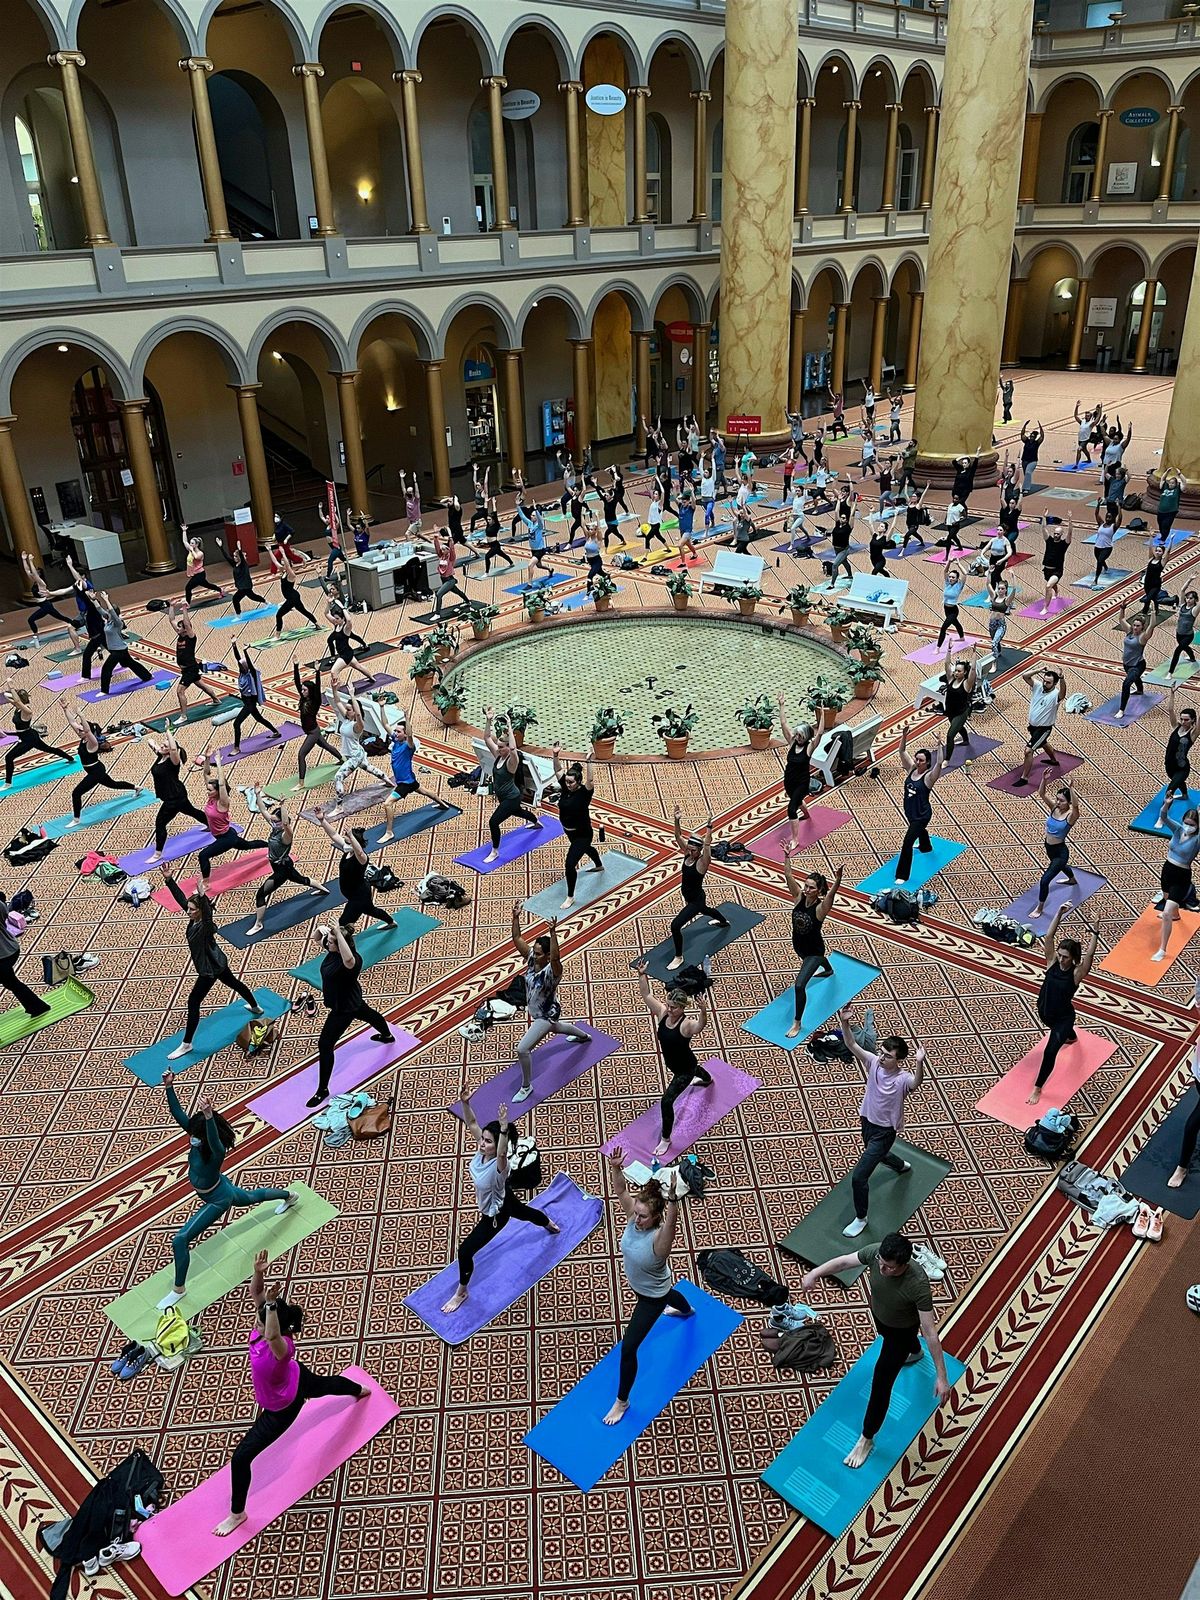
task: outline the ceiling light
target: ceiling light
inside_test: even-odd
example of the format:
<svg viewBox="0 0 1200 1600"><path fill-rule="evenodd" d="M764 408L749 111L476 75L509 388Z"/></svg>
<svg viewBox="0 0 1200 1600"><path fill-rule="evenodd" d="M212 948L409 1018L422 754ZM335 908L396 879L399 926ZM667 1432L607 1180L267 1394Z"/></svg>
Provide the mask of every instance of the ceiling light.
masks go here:
<svg viewBox="0 0 1200 1600"><path fill-rule="evenodd" d="M831 68L831 74L834 75L838 74L839 68L837 64L833 64Z"/></svg>
<svg viewBox="0 0 1200 1600"><path fill-rule="evenodd" d="M67 353L70 348L68 344L62 343L57 346L58 353Z"/></svg>
<svg viewBox="0 0 1200 1600"><path fill-rule="evenodd" d="M79 184L79 179L77 175L72 175L69 181L73 184Z"/></svg>
<svg viewBox="0 0 1200 1600"><path fill-rule="evenodd" d="M274 350L270 353L275 361L280 361L284 360L282 355L278 350Z"/></svg>

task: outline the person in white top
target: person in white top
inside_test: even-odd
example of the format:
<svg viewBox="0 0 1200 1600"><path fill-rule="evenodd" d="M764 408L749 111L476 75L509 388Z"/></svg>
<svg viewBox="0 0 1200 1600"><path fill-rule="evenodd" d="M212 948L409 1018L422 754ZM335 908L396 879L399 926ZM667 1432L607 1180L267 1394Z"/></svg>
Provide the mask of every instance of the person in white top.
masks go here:
<svg viewBox="0 0 1200 1600"><path fill-rule="evenodd" d="M1028 739L1021 774L1013 782L1016 787L1028 786L1034 756L1039 750L1044 751L1043 761L1046 766L1059 766L1059 761L1048 740L1067 692L1064 673L1055 669L1045 669L1038 672L1023 674L1023 680L1030 688L1030 706L1028 718Z"/></svg>
<svg viewBox="0 0 1200 1600"><path fill-rule="evenodd" d="M1081 415L1077 400L1074 409L1074 418L1078 427L1075 463L1076 467L1082 462L1091 464L1090 443L1094 427L1098 419L1099 408L1094 412L1088 411Z"/></svg>

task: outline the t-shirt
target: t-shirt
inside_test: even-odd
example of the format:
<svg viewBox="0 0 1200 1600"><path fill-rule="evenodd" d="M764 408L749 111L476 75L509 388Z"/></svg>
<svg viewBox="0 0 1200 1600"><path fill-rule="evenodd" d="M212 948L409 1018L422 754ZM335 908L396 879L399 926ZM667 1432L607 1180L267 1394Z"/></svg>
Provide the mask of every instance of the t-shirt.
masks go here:
<svg viewBox="0 0 1200 1600"><path fill-rule="evenodd" d="M501 1172L497 1157L486 1158L477 1150L470 1163L469 1171L475 1187L478 1206L482 1215L489 1217L496 1216L503 1206L507 1184L506 1174Z"/></svg>
<svg viewBox="0 0 1200 1600"><path fill-rule="evenodd" d="M1033 688L1030 701L1029 722L1030 727L1053 727L1056 722L1060 704L1058 682L1050 689L1046 691L1040 684Z"/></svg>
<svg viewBox="0 0 1200 1600"><path fill-rule="evenodd" d="M903 1123L904 1098L916 1087L916 1075L908 1070L884 1071L876 1054L869 1058L865 1091L858 1113L873 1125L893 1128L899 1131Z"/></svg>
<svg viewBox="0 0 1200 1600"><path fill-rule="evenodd" d="M908 1329L919 1326L919 1313L933 1311L933 1299L929 1280L925 1272L911 1259L903 1273L897 1276L887 1276L880 1269L878 1258L880 1246L876 1244L860 1248L857 1253L858 1260L866 1266L869 1280L872 1310L877 1322L887 1328Z"/></svg>
<svg viewBox="0 0 1200 1600"><path fill-rule="evenodd" d="M256 1403L265 1411L283 1411L296 1400L299 1381L299 1367L294 1356L294 1342L290 1336L283 1335L288 1354L282 1359L278 1358L271 1349L271 1345L260 1329L254 1328L249 1335L249 1358L252 1382Z"/></svg>

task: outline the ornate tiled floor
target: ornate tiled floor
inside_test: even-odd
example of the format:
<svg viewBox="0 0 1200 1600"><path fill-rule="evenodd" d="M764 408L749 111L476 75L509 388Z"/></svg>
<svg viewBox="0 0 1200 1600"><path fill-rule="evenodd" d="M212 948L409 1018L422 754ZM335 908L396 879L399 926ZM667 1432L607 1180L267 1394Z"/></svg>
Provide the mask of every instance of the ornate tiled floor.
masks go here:
<svg viewBox="0 0 1200 1600"><path fill-rule="evenodd" d="M320 1369L361 1361L402 1401L404 1416L201 1587L222 1600L264 1593L461 1600L484 1589L502 1600L691 1600L917 1594L1091 1317L1131 1266L1135 1244L1086 1231L1012 1132L974 1109L983 1088L1036 1042L1037 961L972 931L975 909L1006 904L1042 870L1037 804L987 788L1021 746L1027 694L1014 675L977 727L1003 747L937 786L935 830L973 845L932 884L941 898L918 928L883 925L849 886L838 899L831 944L883 969L868 996L880 1024L929 1042L931 1077L910 1108L909 1135L952 1165L912 1228L949 1261L937 1298L948 1348L967 1363L968 1375L844 1540L830 1541L760 1485L759 1474L839 1376L811 1382L777 1374L758 1345L756 1311L590 1495L581 1495L521 1445L522 1433L615 1342L626 1309L612 1216L559 1270L461 1349L447 1350L402 1307L403 1296L449 1257L472 1212L460 1129L446 1111L465 1067L474 1082L510 1058L517 1029L503 1024L469 1047L455 1028L517 965L507 939L511 905L561 875L561 849L553 844L484 879L468 873L472 904L364 977L368 996L425 1042L377 1087L396 1092L401 1113L388 1139L329 1152L307 1127L279 1136L245 1108L257 1088L313 1055L316 1029L294 1018L271 1057L248 1063L229 1050L187 1073L184 1092L209 1091L239 1128L238 1178L308 1182L341 1212L286 1259L288 1282L310 1312L306 1346ZM121 1067L122 1055L181 1024L185 961L180 921L151 905L133 909L73 867L85 847L130 850L146 840L146 811L65 843L29 876L43 914L25 942L25 971L62 946L96 950L96 1005L0 1056L0 1545L4 1587L21 1596L46 1590L50 1569L33 1544L35 1522L77 1502L87 1479L139 1443L161 1462L176 1495L223 1463L252 1413L244 1359L245 1309L235 1294L202 1316L205 1352L179 1371L118 1385L106 1367L119 1342L102 1307L166 1261L168 1236L191 1209L179 1139L159 1092L144 1088ZM528 1118L550 1163L599 1190L598 1146L654 1097L661 1075L628 962L664 935L676 901L668 819L677 800L692 820L710 805L722 834L750 839L781 814L778 753L742 751L692 764L638 763L600 770L597 807L611 844L645 857L639 876L565 922L564 1009L621 1036L626 1046ZM717 894L765 913L765 921L719 957L710 1048L764 1083L698 1147L719 1176L707 1199L686 1206L677 1266L694 1276L698 1249L736 1243L797 1292L801 1270L773 1244L850 1163L856 1144L857 1073L772 1049L740 1028L793 975L782 873L761 861L715 869ZM1085 1026L1112 1039L1116 1053L1071 1104L1088 1127L1085 1159L1102 1168L1147 1133L1181 1083L1196 960L1189 949L1152 992L1097 972L1081 995ZM1154 895L1163 846L1124 827L1159 784L1167 717L1157 710L1125 730L1063 717L1063 744L1087 758L1076 779L1085 815L1071 841L1077 861L1103 872L1109 884L1091 903L1107 950ZM854 819L803 858L858 881L895 850L900 832L895 744L902 725L938 730L908 709L922 669L902 659L935 631L942 569L912 557L898 569L914 589L907 626L885 647L880 772L839 791ZM1068 589L1073 609L1052 623L1015 619L1012 641L1062 666L1095 704L1118 686L1112 621L1137 579L1104 594ZM462 816L389 852L407 886L483 837L484 809L469 799ZM411 692L400 652L386 660L439 778L468 766L466 736L443 732ZM308 926L232 955L243 972L290 995ZM1104 391L1139 423L1132 458L1145 467L1168 387L1106 378ZM1065 453L1071 404L1059 374L1020 379L1018 412L1040 409ZM872 1336L859 1289L825 1294L845 1362ZM63 784L0 802L12 825L64 812ZM280 711L290 707L290 662L316 653L304 639L262 655ZM269 781L293 771L295 745L239 764L236 782ZM626 573L617 614L666 603L660 579ZM333 862L321 834L298 832L300 868L328 878ZM99 1593L158 1593L147 1569L137 1564L103 1580ZM166 622L151 612L137 619L147 657L169 659ZM120 745L112 769L137 782L149 765L141 745ZM369 637L398 639L412 626L394 612L368 620ZM766 574L776 591L814 571L785 559ZM558 733L550 685L538 706L540 738ZM1197 561L1190 542L1171 558L1168 587ZM222 903L222 922L245 912L253 895L241 888ZM1118 544L1119 565L1141 571L1142 540ZM38 711L60 726L50 693L34 689ZM1073 548L1068 577L1090 568L1090 552ZM526 627L507 597L503 631ZM727 699L779 686L733 683Z"/></svg>

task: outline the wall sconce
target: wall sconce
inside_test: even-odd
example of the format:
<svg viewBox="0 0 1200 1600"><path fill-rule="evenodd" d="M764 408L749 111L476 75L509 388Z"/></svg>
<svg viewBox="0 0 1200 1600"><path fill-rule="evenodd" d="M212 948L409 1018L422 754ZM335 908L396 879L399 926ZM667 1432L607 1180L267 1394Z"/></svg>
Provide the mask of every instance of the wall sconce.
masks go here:
<svg viewBox="0 0 1200 1600"><path fill-rule="evenodd" d="M278 350L273 350L271 353L273 359L280 362L284 359L282 355Z"/></svg>
<svg viewBox="0 0 1200 1600"><path fill-rule="evenodd" d="M369 203L372 197L373 191L373 185L367 180L361 180L357 186L356 192L360 200L365 204Z"/></svg>
<svg viewBox="0 0 1200 1600"><path fill-rule="evenodd" d="M1060 299L1066 300L1070 301L1073 297L1073 291L1068 287L1063 287L1059 292Z"/></svg>
<svg viewBox="0 0 1200 1600"><path fill-rule="evenodd" d="M72 175L69 181L72 184L78 185L79 181L78 175Z"/></svg>
<svg viewBox="0 0 1200 1600"><path fill-rule="evenodd" d="M67 353L70 347L66 344L59 344L56 350L60 353Z"/></svg>
<svg viewBox="0 0 1200 1600"><path fill-rule="evenodd" d="M393 394L389 393L386 396L385 402L387 413L400 411L401 407Z"/></svg>

